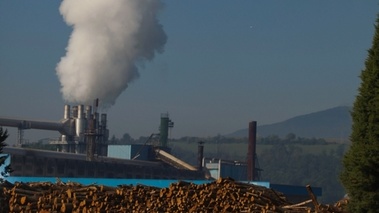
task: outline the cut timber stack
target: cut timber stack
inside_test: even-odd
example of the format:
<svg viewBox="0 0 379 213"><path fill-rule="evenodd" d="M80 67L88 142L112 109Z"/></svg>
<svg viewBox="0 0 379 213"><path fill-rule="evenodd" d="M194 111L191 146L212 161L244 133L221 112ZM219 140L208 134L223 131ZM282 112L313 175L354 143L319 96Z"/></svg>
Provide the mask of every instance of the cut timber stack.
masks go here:
<svg viewBox="0 0 379 213"><path fill-rule="evenodd" d="M53 212L75 212L79 213L92 212L195 212L276 212L291 213L316 212L315 208L307 207L301 204L290 204L286 199L282 193L263 187L234 181L231 179L217 179L219 180L206 184L197 185L192 183L182 181L172 184L167 188L159 188L142 185L133 186L127 185L121 185L117 187L110 187L99 185L83 185L76 183L56 183L56 184L44 182L30 183L19 183L11 184L6 182L2 186L3 191L0 198L0 212L38 212L42 213ZM328 206L317 205L317 212L341 212L337 208ZM305 205L310 202L304 202Z"/></svg>

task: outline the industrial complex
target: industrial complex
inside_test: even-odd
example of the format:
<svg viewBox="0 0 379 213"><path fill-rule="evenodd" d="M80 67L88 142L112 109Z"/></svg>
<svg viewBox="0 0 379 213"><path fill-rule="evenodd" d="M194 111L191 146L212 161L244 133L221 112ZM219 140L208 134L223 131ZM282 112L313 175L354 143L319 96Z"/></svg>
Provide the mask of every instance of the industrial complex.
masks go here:
<svg viewBox="0 0 379 213"><path fill-rule="evenodd" d="M18 128L18 146L3 148L3 154L9 155L9 161L14 171L10 174L9 179L14 181L39 180L46 178L68 178L73 181L77 180L94 179L99 183L106 180L108 184L111 180L129 182L133 182L145 183L148 179L151 186L151 180L156 180L156 185L164 180L169 181L185 180L200 181L204 182L226 177L241 181L262 185L273 189L277 188L295 201L299 201L308 196L305 186L287 186L263 182L258 179L260 170L256 166L256 121L249 122L249 137L247 162L237 162L220 159L210 159L203 155L204 143L198 142L198 148L197 165L191 165L172 155L167 144L169 128L175 125L166 114L162 114L160 123L159 134L152 134L144 144L114 145L108 143L109 131L107 127L107 115L97 113L98 100L96 100L93 106L86 106L80 105L71 107L67 104L64 108L63 119L53 122L17 119L0 117L0 126L13 127ZM22 147L23 131L28 129L37 129L57 131L60 133L60 138L49 143L56 146L56 151L30 149ZM321 195L321 188L314 187L314 191L317 196Z"/></svg>

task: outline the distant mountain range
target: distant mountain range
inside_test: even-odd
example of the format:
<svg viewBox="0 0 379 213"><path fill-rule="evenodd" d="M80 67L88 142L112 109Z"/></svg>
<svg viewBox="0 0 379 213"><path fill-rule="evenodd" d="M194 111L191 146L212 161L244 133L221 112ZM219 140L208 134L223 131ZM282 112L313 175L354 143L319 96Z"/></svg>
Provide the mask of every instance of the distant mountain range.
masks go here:
<svg viewBox="0 0 379 213"><path fill-rule="evenodd" d="M283 138L290 133L294 133L298 137L312 138L337 139L341 139L345 140L350 137L352 122L350 112L352 107L344 106L337 107L313 113L302 115L291 118L282 122L266 125L260 125L258 120L257 127L257 137L265 137L271 135L276 135ZM229 137L248 137L248 129L246 128L234 132L224 136Z"/></svg>

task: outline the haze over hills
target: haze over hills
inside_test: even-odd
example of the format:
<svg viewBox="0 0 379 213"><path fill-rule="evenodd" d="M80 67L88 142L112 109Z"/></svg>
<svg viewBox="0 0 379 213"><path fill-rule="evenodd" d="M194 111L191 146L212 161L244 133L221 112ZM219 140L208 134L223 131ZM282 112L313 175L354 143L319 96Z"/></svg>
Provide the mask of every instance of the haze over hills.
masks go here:
<svg viewBox="0 0 379 213"><path fill-rule="evenodd" d="M349 139L351 131L352 120L350 115L351 107L345 106L341 106L333 108L325 110L307 114L294 117L284 121L272 124L266 125L259 125L259 121L257 121L257 137L265 137L271 135L276 135L280 137L284 137L290 133L294 133L297 137L335 139L341 140L345 140ZM229 137L248 137L248 129L246 128L234 132L224 136Z"/></svg>

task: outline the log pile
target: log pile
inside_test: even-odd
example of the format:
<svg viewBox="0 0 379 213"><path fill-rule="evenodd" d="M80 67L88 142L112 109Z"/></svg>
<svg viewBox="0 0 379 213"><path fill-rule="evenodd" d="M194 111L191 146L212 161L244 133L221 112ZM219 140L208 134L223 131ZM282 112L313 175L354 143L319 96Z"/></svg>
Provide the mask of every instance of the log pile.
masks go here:
<svg viewBox="0 0 379 213"><path fill-rule="evenodd" d="M16 212L31 213L37 212L41 213L54 212L75 212L79 213L92 212L163 212L259 212L274 212L291 213L316 212L315 208L305 206L308 202L294 205L288 202L282 193L264 187L237 182L230 179L220 179L210 183L198 185L192 183L181 181L172 184L167 188L159 188L142 185L130 186L132 185L120 185L117 187L112 187L100 185L84 185L76 183L51 183L47 182L27 183L3 184L0 196L0 212ZM334 206L329 206L317 205L318 212L342 212Z"/></svg>

